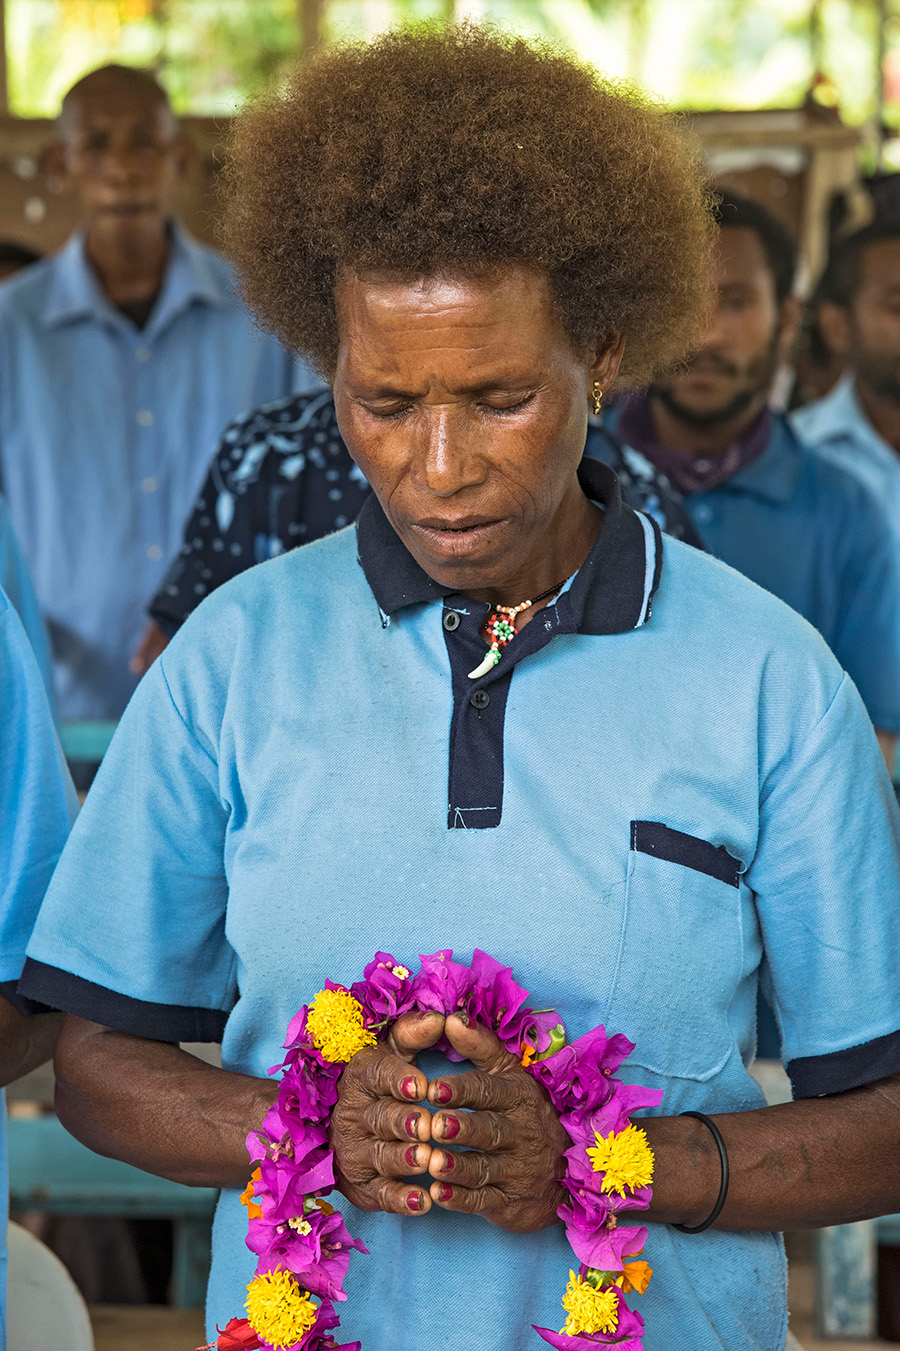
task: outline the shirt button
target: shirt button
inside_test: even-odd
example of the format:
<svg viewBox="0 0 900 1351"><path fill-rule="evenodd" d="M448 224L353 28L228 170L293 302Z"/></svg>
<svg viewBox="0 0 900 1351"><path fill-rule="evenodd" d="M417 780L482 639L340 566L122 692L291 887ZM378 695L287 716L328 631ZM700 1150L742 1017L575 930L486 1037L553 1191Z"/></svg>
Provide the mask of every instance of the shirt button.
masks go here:
<svg viewBox="0 0 900 1351"><path fill-rule="evenodd" d="M153 413L148 410L140 410L137 414L137 424L143 427L149 427L153 425L154 420Z"/></svg>
<svg viewBox="0 0 900 1351"><path fill-rule="evenodd" d="M478 689L470 697L470 704L474 707L479 710L485 709L490 703L490 695L485 689Z"/></svg>
<svg viewBox="0 0 900 1351"><path fill-rule="evenodd" d="M451 632L455 631L460 626L461 620L459 614L453 610L448 610L444 613L443 620L443 626L446 631Z"/></svg>
<svg viewBox="0 0 900 1351"><path fill-rule="evenodd" d="M154 561L161 559L163 552L161 546L155 544L147 547L145 551L147 558Z"/></svg>
<svg viewBox="0 0 900 1351"><path fill-rule="evenodd" d="M141 488L144 493L154 493L159 487L157 478L149 476L142 479L141 484Z"/></svg>
<svg viewBox="0 0 900 1351"><path fill-rule="evenodd" d="M140 362L145 363L149 361L151 356L150 347L142 346L136 349L135 353L136 359Z"/></svg>

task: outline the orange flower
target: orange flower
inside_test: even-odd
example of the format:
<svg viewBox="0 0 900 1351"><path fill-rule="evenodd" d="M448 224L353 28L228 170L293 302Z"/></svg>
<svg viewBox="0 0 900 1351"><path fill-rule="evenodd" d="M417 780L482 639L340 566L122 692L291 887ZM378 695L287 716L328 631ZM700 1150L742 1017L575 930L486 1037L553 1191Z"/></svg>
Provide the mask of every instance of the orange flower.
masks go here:
<svg viewBox="0 0 900 1351"><path fill-rule="evenodd" d="M247 1186L240 1197L241 1203L247 1207L249 1219L262 1217L262 1208L255 1199L255 1184L261 1180L261 1169L257 1168L252 1174Z"/></svg>
<svg viewBox="0 0 900 1351"><path fill-rule="evenodd" d="M520 1062L523 1067L527 1067L533 1062L535 1054L535 1047L526 1042L522 1046L523 1053Z"/></svg>
<svg viewBox="0 0 900 1351"><path fill-rule="evenodd" d="M634 1291L643 1294L649 1283L652 1273L652 1269L646 1261L625 1261L623 1268L623 1272L617 1283L625 1295Z"/></svg>

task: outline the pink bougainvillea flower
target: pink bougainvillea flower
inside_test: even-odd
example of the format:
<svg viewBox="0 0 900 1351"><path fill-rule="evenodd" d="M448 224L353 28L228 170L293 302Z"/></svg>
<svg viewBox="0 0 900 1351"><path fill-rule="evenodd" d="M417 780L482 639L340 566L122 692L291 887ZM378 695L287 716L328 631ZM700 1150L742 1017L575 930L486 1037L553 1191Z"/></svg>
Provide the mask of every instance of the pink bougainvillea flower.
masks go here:
<svg viewBox="0 0 900 1351"><path fill-rule="evenodd" d="M342 1287L348 1269L351 1250L369 1253L364 1243L350 1235L339 1212L324 1213L315 1208L306 1215L301 1208L297 1215L278 1223L262 1220L250 1227L246 1245L260 1256L257 1273L282 1267L292 1272L304 1288L314 1295L331 1300L346 1300Z"/></svg>
<svg viewBox="0 0 900 1351"><path fill-rule="evenodd" d="M364 980L351 985L351 992L365 1010L367 1027L396 1019L415 1006L415 995L409 970L389 953L377 952L375 958L364 968Z"/></svg>
<svg viewBox="0 0 900 1351"><path fill-rule="evenodd" d="M623 1269L626 1259L641 1252L647 1240L647 1229L640 1227L631 1228L623 1225L612 1228L591 1228L577 1223L566 1223L566 1235L575 1255L584 1267L618 1272Z"/></svg>
<svg viewBox="0 0 900 1351"><path fill-rule="evenodd" d="M472 985L466 1005L467 1011L477 1022L495 1031L502 1041L508 1039L510 1025L514 1023L519 1012L528 997L528 992L515 982L511 968L504 967L486 952L475 949L471 966Z"/></svg>

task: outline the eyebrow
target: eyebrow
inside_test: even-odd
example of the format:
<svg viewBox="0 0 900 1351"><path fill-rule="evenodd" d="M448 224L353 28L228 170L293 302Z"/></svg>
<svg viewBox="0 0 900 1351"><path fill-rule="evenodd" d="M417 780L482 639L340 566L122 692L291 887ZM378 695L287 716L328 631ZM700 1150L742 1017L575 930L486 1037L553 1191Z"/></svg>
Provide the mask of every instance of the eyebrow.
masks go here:
<svg viewBox="0 0 900 1351"><path fill-rule="evenodd" d="M491 392L516 393L535 388L542 379L526 379L518 377L514 379L506 378L499 378L492 380L480 380L471 384L459 386L452 392L472 395L485 394ZM355 397L372 400L387 399L398 399L413 400L421 397L421 392L412 392L386 384L363 390L353 386L351 381L350 388Z"/></svg>

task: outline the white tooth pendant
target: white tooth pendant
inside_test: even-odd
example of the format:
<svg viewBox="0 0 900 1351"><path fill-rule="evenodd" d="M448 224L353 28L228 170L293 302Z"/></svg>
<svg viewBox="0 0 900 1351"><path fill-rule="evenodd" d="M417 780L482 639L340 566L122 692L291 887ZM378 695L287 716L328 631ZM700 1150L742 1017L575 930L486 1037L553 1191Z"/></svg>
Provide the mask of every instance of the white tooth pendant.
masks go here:
<svg viewBox="0 0 900 1351"><path fill-rule="evenodd" d="M469 674L468 678L475 680L487 674L500 659L500 651L491 646L482 662Z"/></svg>

